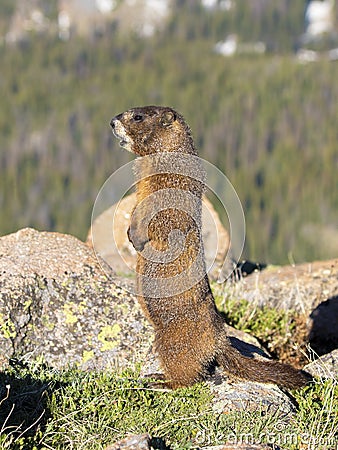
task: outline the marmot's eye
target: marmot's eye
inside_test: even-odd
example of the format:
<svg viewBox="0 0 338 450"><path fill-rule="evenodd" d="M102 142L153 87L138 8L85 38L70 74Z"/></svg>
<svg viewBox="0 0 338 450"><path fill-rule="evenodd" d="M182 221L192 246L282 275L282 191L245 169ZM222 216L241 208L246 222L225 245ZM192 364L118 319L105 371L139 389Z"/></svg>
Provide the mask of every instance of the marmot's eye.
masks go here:
<svg viewBox="0 0 338 450"><path fill-rule="evenodd" d="M133 121L139 122L143 120L143 116L140 114L136 114L137 115L134 115L133 119L135 120Z"/></svg>

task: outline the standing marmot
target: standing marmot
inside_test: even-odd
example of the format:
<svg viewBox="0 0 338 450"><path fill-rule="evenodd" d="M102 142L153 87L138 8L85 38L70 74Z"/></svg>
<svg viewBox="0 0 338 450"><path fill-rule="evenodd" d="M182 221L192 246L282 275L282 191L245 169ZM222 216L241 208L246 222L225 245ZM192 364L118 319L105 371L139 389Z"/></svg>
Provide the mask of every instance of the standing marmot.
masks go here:
<svg viewBox="0 0 338 450"><path fill-rule="evenodd" d="M173 388L190 385L203 378L214 364L222 366L227 372L239 377L260 382L270 382L290 388L302 387L309 380L306 373L275 361L263 361L242 356L230 343L225 333L223 320L217 311L206 273L201 235L201 199L205 185L205 176L196 151L190 130L183 117L169 107L146 106L129 110L111 119L112 128L122 147L142 158L136 158L135 165L137 203L127 235L138 252L137 265L137 282L139 299L143 310L155 328L155 346L160 358L168 385Z"/></svg>

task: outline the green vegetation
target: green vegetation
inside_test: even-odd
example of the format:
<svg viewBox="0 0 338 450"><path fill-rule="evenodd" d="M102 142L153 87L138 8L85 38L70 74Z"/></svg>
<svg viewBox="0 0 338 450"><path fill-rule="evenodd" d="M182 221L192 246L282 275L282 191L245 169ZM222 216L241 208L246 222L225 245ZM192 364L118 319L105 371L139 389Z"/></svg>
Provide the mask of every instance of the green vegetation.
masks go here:
<svg viewBox="0 0 338 450"><path fill-rule="evenodd" d="M333 378L306 388L303 390L295 393L295 397L298 403L299 407L297 418L297 426L300 432L308 435L317 437L317 442L326 448L337 446L338 442L337 423L338 403L337 404L338 393L338 385L337 380ZM327 442L325 447L325 441L328 436L332 436ZM313 448L316 448L316 443L313 441Z"/></svg>
<svg viewBox="0 0 338 450"><path fill-rule="evenodd" d="M271 2L265 11L257 6L258 2L239 1L233 12L206 12L194 2L178 2L171 19L163 31L149 40L120 34L114 25L104 33L88 40L77 38L65 43L52 36L33 35L15 47L3 45L0 49L1 67L0 84L2 95L0 106L0 234L6 234L25 226L70 233L84 239L90 224L91 210L98 191L109 175L126 162L130 156L121 150L111 134L109 124L111 116L132 106L146 104L169 104L182 112L191 126L201 156L220 168L232 182L243 204L247 225L245 257L259 261L286 263L289 256L298 262L336 256L338 212L337 166L338 64L323 61L313 65L300 65L291 52L302 30L303 14L301 2ZM260 56L240 55L227 59L213 52L214 43L235 31L242 41L261 39L267 43L268 54ZM10 2L5 2L4 11L10 10Z"/></svg>
<svg viewBox="0 0 338 450"><path fill-rule="evenodd" d="M268 414L258 408L256 412L246 410L224 414L217 414L212 411L210 403L211 398L208 387L204 384L197 384L193 387L174 391L148 389L143 381L138 380L138 372L126 371L120 374L106 373L82 372L74 368L62 372L54 370L40 362L12 361L8 369L0 374L0 424L0 448L13 450L68 449L72 448L89 450L100 449L127 435L147 432L152 436L154 448L164 448L164 444L174 449L195 448L199 446L222 444L226 441L249 443L258 442L276 442L291 450L301 449L304 444L312 443L307 448L325 449L334 448L334 434L337 430L337 404L334 400L338 394L337 383L331 380L315 384L295 393L300 408L295 417L288 424L282 413Z"/></svg>
<svg viewBox="0 0 338 450"><path fill-rule="evenodd" d="M227 323L231 326L237 329L248 333L256 337L259 341L263 343L268 350L275 358L292 364L297 367L302 368L308 361L308 350L306 346L307 335L306 322L306 316L298 312L291 310L278 309L265 305L261 307L253 305L252 302L240 298L236 292L237 286L220 288L213 284L216 305L223 315Z"/></svg>

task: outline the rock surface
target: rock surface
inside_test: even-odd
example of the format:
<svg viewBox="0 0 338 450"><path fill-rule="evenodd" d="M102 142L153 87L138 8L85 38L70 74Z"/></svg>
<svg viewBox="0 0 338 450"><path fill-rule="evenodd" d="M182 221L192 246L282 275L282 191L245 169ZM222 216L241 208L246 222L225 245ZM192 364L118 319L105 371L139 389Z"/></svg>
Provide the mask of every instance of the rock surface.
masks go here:
<svg viewBox="0 0 338 450"><path fill-rule="evenodd" d="M150 436L147 434L142 434L140 435L131 435L122 440L119 441L105 448L105 450L149 450L152 448L150 444L150 440L151 440Z"/></svg>
<svg viewBox="0 0 338 450"><path fill-rule="evenodd" d="M314 376L324 379L330 378L338 380L338 349L335 350L327 354L322 356L316 360L307 365L306 365L304 369Z"/></svg>
<svg viewBox="0 0 338 450"><path fill-rule="evenodd" d="M215 413L229 413L235 410L257 411L273 413L280 418L279 421L283 421L286 425L290 420L292 416L296 411L295 405L287 395L276 386L271 384L265 384L243 381L229 382L226 377L220 376L217 383L213 380L208 382L213 396L212 403L212 408Z"/></svg>
<svg viewBox="0 0 338 450"><path fill-rule="evenodd" d="M273 266L269 266L264 270L260 272L256 272L241 280L243 294L244 298L256 303L259 306L268 305L275 308L294 309L298 311L311 313L319 304L331 298L335 298L338 294L338 259L326 261L318 261L311 263L278 267Z"/></svg>
<svg viewBox="0 0 338 450"><path fill-rule="evenodd" d="M124 197L121 201L105 211L95 219L88 234L87 243L95 249L95 250L106 263L113 267L116 272L126 276L135 275L136 257L136 253L127 236L127 230L129 226L132 212L136 203L136 193ZM232 270L231 255L229 251L230 243L229 235L220 220L210 201L203 196L202 227L206 264L209 276L213 279L218 279L221 272L223 276Z"/></svg>
<svg viewBox="0 0 338 450"><path fill-rule="evenodd" d="M113 271L97 258L90 248L74 237L57 233L38 232L32 229L24 229L0 239L0 351L2 362L15 355L30 354L34 357L42 355L48 363L59 368L75 364L82 368L94 368L99 369L112 366L124 367L134 360L140 360L146 353L152 337L151 329L141 313L136 300L123 286L122 282L115 277Z"/></svg>

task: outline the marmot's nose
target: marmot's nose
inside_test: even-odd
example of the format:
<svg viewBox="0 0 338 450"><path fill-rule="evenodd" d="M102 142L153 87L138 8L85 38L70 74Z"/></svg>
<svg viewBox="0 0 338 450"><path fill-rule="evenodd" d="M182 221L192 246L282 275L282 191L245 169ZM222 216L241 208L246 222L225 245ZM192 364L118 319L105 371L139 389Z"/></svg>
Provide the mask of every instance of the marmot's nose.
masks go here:
<svg viewBox="0 0 338 450"><path fill-rule="evenodd" d="M110 124L113 129L115 128L115 122L121 120L121 119L123 115L122 113L118 115L117 115L111 119Z"/></svg>

